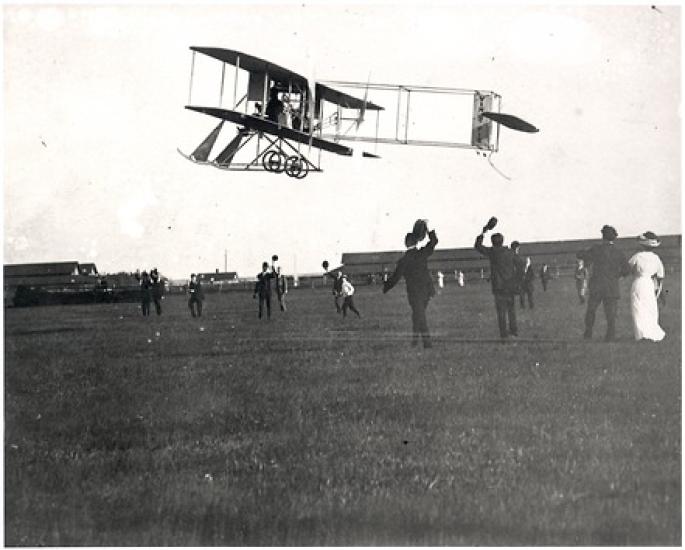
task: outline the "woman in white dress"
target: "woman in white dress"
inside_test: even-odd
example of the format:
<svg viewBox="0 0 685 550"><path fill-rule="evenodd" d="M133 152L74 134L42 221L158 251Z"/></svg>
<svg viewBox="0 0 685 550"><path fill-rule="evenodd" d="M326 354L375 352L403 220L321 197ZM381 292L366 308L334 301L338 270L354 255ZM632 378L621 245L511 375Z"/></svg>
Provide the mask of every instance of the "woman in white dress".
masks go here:
<svg viewBox="0 0 685 550"><path fill-rule="evenodd" d="M633 271L634 277L631 288L631 311L635 340L647 339L655 342L660 341L665 337L665 333L659 325L658 320L658 313L657 296L661 289L661 282L664 277L664 268L660 259L651 249L658 247L660 242L655 234L648 231L638 237L638 242L644 249L630 258L629 263Z"/></svg>

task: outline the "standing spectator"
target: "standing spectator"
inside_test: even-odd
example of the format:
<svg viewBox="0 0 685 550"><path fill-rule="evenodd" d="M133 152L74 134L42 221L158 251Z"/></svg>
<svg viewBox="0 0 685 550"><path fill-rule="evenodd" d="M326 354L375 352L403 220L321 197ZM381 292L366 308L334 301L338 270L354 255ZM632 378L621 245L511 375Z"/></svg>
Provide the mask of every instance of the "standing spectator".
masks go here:
<svg viewBox="0 0 685 550"><path fill-rule="evenodd" d="M464 274L460 269L457 274L457 283L459 287L464 287L465 285L465 281Z"/></svg>
<svg viewBox="0 0 685 550"><path fill-rule="evenodd" d="M580 305L585 303L585 297L587 290L588 271L582 259L577 259L577 263L574 275L576 287Z"/></svg>
<svg viewBox="0 0 685 550"><path fill-rule="evenodd" d="M140 281L141 297L141 308L143 316L149 316L150 310L150 304L152 296L152 283L148 274L147 271L143 271L141 277L136 271L136 278Z"/></svg>
<svg viewBox="0 0 685 550"><path fill-rule="evenodd" d="M437 274L438 287L442 290L444 287L444 274L440 271L438 271Z"/></svg>
<svg viewBox="0 0 685 550"><path fill-rule="evenodd" d="M657 296L661 291L664 274L664 266L660 259L652 250L660 245L658 237L653 232L648 231L638 237L638 241L644 249L630 258L629 263L633 270L634 278L631 287L631 314L635 340L640 340L644 339L656 342L663 340L665 333L659 324L658 319L659 314L658 309Z"/></svg>
<svg viewBox="0 0 685 550"><path fill-rule="evenodd" d="M510 249L503 246L504 238L502 234L496 233L491 236L492 247L483 246L484 233L493 228L496 221L491 219L476 239L474 246L481 254L488 257L490 264L490 275L492 290L495 300L500 337L505 340L510 336L518 336L517 320L514 304L514 297L518 293L520 285L520 275L522 271L521 258Z"/></svg>
<svg viewBox="0 0 685 550"><path fill-rule="evenodd" d="M342 275L342 281L341 290L343 298L342 311L343 318L345 318L347 313L348 308L352 311L357 314L358 317L362 317L360 313L356 308L353 301L353 297L355 290L352 284L348 279L346 275Z"/></svg>
<svg viewBox="0 0 685 550"><path fill-rule="evenodd" d="M188 288L189 295L188 306L193 317L202 317L203 301L204 297L201 283L196 279L196 275L191 273L191 279Z"/></svg>
<svg viewBox="0 0 685 550"><path fill-rule="evenodd" d="M258 274L253 294L253 298L259 297L259 303L258 318L261 319L263 315L263 309L265 303L266 305L267 320L270 320L271 310L271 280L277 277L277 274L269 270L268 262L263 262L262 267L262 271Z"/></svg>
<svg viewBox="0 0 685 550"><path fill-rule="evenodd" d="M548 266L547 264L543 264L540 269L540 277L543 288L543 291L546 292L547 288L548 281L550 280L551 276L549 272Z"/></svg>
<svg viewBox="0 0 685 550"><path fill-rule="evenodd" d="M602 302L607 322L607 329L604 341L610 342L616 339L615 326L619 294L619 278L630 274L630 268L624 254L615 246L614 242L618 235L613 227L606 225L601 230L603 242L577 254L578 258L584 260L585 264L590 266L592 273L589 282L589 295L586 312L584 338L591 339L595 321L596 309Z"/></svg>
<svg viewBox="0 0 685 550"><path fill-rule="evenodd" d="M528 302L528 308L533 309L534 305L533 298L535 274L530 257L526 257L525 264L523 268L522 278L521 282L520 303L521 308L525 308L525 299L527 296Z"/></svg>
<svg viewBox="0 0 685 550"><path fill-rule="evenodd" d="M432 344L426 317L426 310L431 297L436 294L427 264L429 257L433 252L438 242L435 230L428 231L429 241L427 245L419 249L417 248L418 238L415 233L407 233L405 237L405 245L407 249L404 255L398 262L394 273L384 284L383 293L386 293L396 285L403 276L405 278L407 295L412 312L412 346L417 346L419 335L422 339L424 348L431 348Z"/></svg>
<svg viewBox="0 0 685 550"><path fill-rule="evenodd" d="M161 302L164 290L164 285L160 278L157 268L153 268L150 273L152 290L152 299L155 305L156 312L158 316L162 314L162 309Z"/></svg>
<svg viewBox="0 0 685 550"><path fill-rule="evenodd" d="M285 298L288 291L288 284L286 276L282 274L280 265L277 264L278 260L278 255L272 255L272 264L271 268L276 280L276 285L275 283L277 297L280 309L282 312L286 312L286 307Z"/></svg>

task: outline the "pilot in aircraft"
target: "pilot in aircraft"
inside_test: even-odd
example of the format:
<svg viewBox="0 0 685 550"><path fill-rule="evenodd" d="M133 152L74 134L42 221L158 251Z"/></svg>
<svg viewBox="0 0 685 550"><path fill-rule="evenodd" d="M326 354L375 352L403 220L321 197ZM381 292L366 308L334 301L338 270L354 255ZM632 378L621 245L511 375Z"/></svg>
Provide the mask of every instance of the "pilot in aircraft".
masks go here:
<svg viewBox="0 0 685 550"><path fill-rule="evenodd" d="M277 124L279 123L279 117L283 112L284 106L282 101L278 97L278 92L275 86L270 89L270 98L267 104L266 109L266 115L269 120Z"/></svg>

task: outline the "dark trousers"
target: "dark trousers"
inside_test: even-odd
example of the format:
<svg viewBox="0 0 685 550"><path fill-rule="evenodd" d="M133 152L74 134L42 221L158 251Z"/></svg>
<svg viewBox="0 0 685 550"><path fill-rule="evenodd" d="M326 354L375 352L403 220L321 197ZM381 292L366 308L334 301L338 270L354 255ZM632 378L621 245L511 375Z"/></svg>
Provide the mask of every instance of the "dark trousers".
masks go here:
<svg viewBox="0 0 685 550"><path fill-rule="evenodd" d="M153 300L155 307L157 315L161 315L162 311L161 302L161 298L157 297L156 296Z"/></svg>
<svg viewBox="0 0 685 550"><path fill-rule="evenodd" d="M546 293L548 281L545 277L541 278L541 282L543 287L543 291L545 291Z"/></svg>
<svg viewBox="0 0 685 550"><path fill-rule="evenodd" d="M360 312L356 308L354 304L352 296L346 296L343 300L342 309L342 313L343 317L346 317L348 308L355 313L360 317Z"/></svg>
<svg viewBox="0 0 685 550"><path fill-rule="evenodd" d="M150 300L143 300L141 303L141 307L143 316L149 316L150 310Z"/></svg>
<svg viewBox="0 0 685 550"><path fill-rule="evenodd" d="M494 294L497 316L498 325L501 338L507 338L509 334L514 335L518 335L517 323L514 302L514 294L510 293L503 293L499 292ZM507 318L508 320L509 329L507 332Z"/></svg>
<svg viewBox="0 0 685 550"><path fill-rule="evenodd" d="M607 323L607 329L605 337L606 341L615 339L615 324L617 312L618 297L609 297L599 294L590 293L587 303L587 308L585 318L585 327L584 338L591 338L596 315L596 311L600 303L602 302Z"/></svg>
<svg viewBox="0 0 685 550"><path fill-rule="evenodd" d="M577 279L576 284L577 292L579 299L580 304L586 303L585 302L585 296L584 298L585 290L585 286L584 281L578 281Z"/></svg>
<svg viewBox="0 0 685 550"><path fill-rule="evenodd" d="M525 308L525 298L527 297L528 301L528 305L531 310L534 306L533 297L533 289L529 289L523 288L520 293L520 304L521 308Z"/></svg>
<svg viewBox="0 0 685 550"><path fill-rule="evenodd" d="M202 300L198 299L194 297L191 297L188 302L188 306L193 317L200 316L202 315Z"/></svg>
<svg viewBox="0 0 685 550"><path fill-rule="evenodd" d="M271 293L259 294L259 309L258 318L262 319L264 304L266 304L266 308L267 318L270 319L271 311Z"/></svg>
<svg viewBox="0 0 685 550"><path fill-rule="evenodd" d="M337 294L335 294L334 297L334 301L337 313L341 313L342 309L341 310L340 300L342 297L341 295Z"/></svg>
<svg viewBox="0 0 685 550"><path fill-rule="evenodd" d="M412 312L412 345L417 345L419 336L422 338L424 347L431 347L431 341L426 316L426 311L430 298L426 296L419 296L415 297L409 297L409 302Z"/></svg>

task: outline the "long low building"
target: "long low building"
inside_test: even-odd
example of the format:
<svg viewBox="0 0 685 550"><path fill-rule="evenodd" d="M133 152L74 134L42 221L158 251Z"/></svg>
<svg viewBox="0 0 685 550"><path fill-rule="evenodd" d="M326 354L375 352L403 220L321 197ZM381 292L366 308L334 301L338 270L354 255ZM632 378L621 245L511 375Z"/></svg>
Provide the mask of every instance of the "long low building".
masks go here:
<svg viewBox="0 0 685 550"><path fill-rule="evenodd" d="M533 263L537 265L547 264L555 272L566 272L574 268L577 252L588 248L601 241L597 239L577 239L579 240L521 242L520 254L525 257L530 256ZM428 268L433 272L450 273L458 270L468 274L488 272L489 261L472 247L444 249L438 247L429 258ZM348 275L357 276L382 275L393 271L398 260L403 255L403 251L386 251L382 252L343 253L342 258L342 267ZM661 238L661 246L655 250L669 269L680 269L681 261L681 235L666 235ZM635 238L618 238L615 244L630 256L640 248ZM489 239L486 235L485 245L489 245Z"/></svg>

